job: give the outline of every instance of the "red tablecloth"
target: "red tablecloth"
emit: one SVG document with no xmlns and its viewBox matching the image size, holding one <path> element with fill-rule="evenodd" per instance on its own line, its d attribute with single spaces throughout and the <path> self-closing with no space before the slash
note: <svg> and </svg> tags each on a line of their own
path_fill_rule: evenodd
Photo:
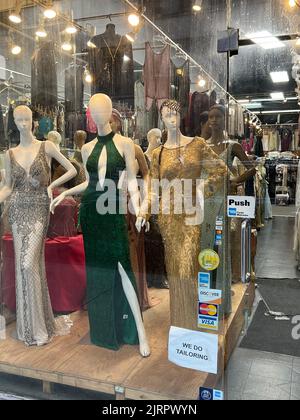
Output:
<svg viewBox="0 0 300 420">
<path fill-rule="evenodd" d="M 80 234 L 79 236 L 70 238 L 59 237 L 53 240 L 47 239 L 45 247 L 46 268 L 49 291 L 54 312 L 74 312 L 81 309 L 82 304 L 85 299 L 86 283 L 85 260 L 84 251 L 83 238 Z M 3 248 L 3 269 L 2 273 L 3 285 L 3 299 L 5 304 L 10 310 L 15 311 L 16 307 L 15 286 L 15 267 L 13 241 L 11 235 L 3 236 L 2 244 Z"/>
</svg>

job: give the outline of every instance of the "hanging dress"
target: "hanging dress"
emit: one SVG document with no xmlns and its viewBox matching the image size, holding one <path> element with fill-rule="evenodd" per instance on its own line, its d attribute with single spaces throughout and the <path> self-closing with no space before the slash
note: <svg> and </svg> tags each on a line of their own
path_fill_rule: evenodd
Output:
<svg viewBox="0 0 300 420">
<path fill-rule="evenodd" d="M 118 189 L 115 198 L 116 212 L 101 214 L 97 211 L 97 205 L 107 194 L 107 184 L 104 184 L 104 188 L 99 188 L 99 178 L 98 171 L 99 159 L 105 146 L 107 157 L 106 180 L 115 182 L 117 187 L 120 175 L 126 168 L 125 160 L 118 151 L 113 140 L 114 132 L 104 137 L 99 137 L 97 142 L 87 162 L 86 166 L 90 179 L 88 187 L 82 198 L 80 213 L 80 220 L 83 234 L 86 260 L 87 282 L 87 297 L 91 342 L 98 346 L 117 351 L 124 344 L 136 345 L 139 341 L 134 317 L 123 289 L 122 282 L 118 269 L 118 262 L 123 266 L 135 290 L 135 280 L 130 261 L 128 230 L 124 213 L 120 214 L 120 203 L 121 195 Z"/>
</svg>

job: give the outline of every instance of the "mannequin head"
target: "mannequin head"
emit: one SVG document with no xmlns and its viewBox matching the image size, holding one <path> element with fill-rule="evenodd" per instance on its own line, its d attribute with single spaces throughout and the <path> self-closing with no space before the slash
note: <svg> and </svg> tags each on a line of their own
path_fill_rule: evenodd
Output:
<svg viewBox="0 0 300 420">
<path fill-rule="evenodd" d="M 160 129 L 153 129 L 148 132 L 147 139 L 149 143 L 149 146 L 156 148 L 160 146 L 161 145 L 162 133 Z"/>
<path fill-rule="evenodd" d="M 122 118 L 120 112 L 115 109 L 113 109 L 111 118 L 110 120 L 110 124 L 113 132 L 116 133 L 121 133 L 122 131 Z"/>
<path fill-rule="evenodd" d="M 26 106 L 19 106 L 15 108 L 14 113 L 14 119 L 17 127 L 21 134 L 23 134 L 28 133 L 32 131 L 32 111 Z"/>
<path fill-rule="evenodd" d="M 52 131 L 48 133 L 48 141 L 52 142 L 60 151 L 60 145 L 62 141 L 62 138 L 60 134 L 56 131 Z"/>
<path fill-rule="evenodd" d="M 75 133 L 74 137 L 74 141 L 77 149 L 81 150 L 85 143 L 86 143 L 87 137 L 87 133 L 85 131 L 79 130 Z"/>
<path fill-rule="evenodd" d="M 107 24 L 106 28 L 106 32 L 111 32 L 115 33 L 115 25 L 111 23 Z"/>
<path fill-rule="evenodd" d="M 89 107 L 91 114 L 91 116 L 93 120 L 98 127 L 103 127 L 109 124 L 112 114 L 112 112 L 113 108 L 111 99 L 106 95 L 104 94 L 95 94 L 97 95 L 92 96 L 91 101 L 90 99 Z"/>
<path fill-rule="evenodd" d="M 214 105 L 216 106 L 211 107 L 209 113 L 209 120 L 208 118 L 209 126 L 212 131 L 212 135 L 216 135 L 218 133 L 223 133 L 225 129 L 225 109 L 224 107 L 219 105 Z"/>
<path fill-rule="evenodd" d="M 168 131 L 176 131 L 180 129 L 181 121 L 181 117 L 180 113 L 181 111 L 181 107 L 179 103 L 177 101 L 173 100 L 166 100 L 162 105 L 160 110 L 162 121 L 164 122 L 165 126 Z"/>
</svg>

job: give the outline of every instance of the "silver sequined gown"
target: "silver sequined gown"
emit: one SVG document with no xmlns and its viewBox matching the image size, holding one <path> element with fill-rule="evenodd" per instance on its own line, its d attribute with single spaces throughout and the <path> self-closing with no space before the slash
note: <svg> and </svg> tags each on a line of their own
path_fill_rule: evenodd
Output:
<svg viewBox="0 0 300 420">
<path fill-rule="evenodd" d="M 11 175 L 13 191 L 8 203 L 8 216 L 12 231 L 14 244 L 15 260 L 16 293 L 17 311 L 17 338 L 29 346 L 36 345 L 40 346 L 49 342 L 56 333 L 57 328 L 52 309 L 48 290 L 45 267 L 44 245 L 49 222 L 49 207 L 50 203 L 47 191 L 50 179 L 50 170 L 45 153 L 45 143 L 41 143 L 40 149 L 32 165 L 28 174 L 15 158 L 12 150 L 9 151 L 11 166 Z"/>
</svg>

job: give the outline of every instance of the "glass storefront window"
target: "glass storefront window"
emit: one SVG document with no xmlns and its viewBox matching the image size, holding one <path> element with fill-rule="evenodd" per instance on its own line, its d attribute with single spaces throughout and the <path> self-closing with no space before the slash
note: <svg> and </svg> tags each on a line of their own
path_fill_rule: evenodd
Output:
<svg viewBox="0 0 300 420">
<path fill-rule="evenodd" d="M 0 127 L 1 210 L 0 372 L 42 380 L 46 391 L 56 384 L 71 386 L 83 391 L 97 391 L 102 398 L 136 400 L 224 400 L 233 397 L 232 366 L 241 349 L 265 351 L 266 347 L 256 347 L 257 317 L 256 304 L 266 287 L 262 281 L 263 259 L 275 264 L 277 248 L 267 255 L 264 242 L 281 228 L 280 221 L 266 222 L 272 215 L 272 204 L 294 204 L 296 200 L 298 167 L 298 99 L 294 91 L 298 73 L 298 6 L 285 1 L 183 0 L 106 0 L 16 1 L 5 0 L 0 7 Z M 269 317 L 286 317 L 286 313 L 276 311 L 269 305 Z M 255 291 L 256 281 L 261 289 Z"/>
</svg>

